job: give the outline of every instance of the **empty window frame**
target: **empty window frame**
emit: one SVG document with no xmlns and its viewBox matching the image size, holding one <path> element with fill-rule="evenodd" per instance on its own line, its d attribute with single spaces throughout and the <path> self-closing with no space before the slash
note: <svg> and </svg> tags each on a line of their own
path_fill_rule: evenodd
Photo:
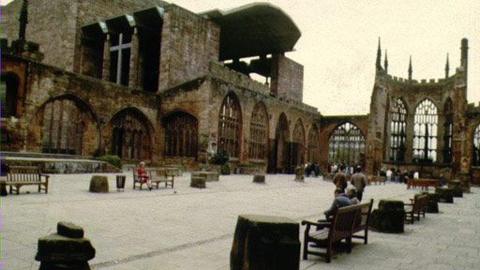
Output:
<svg viewBox="0 0 480 270">
<path fill-rule="evenodd" d="M 405 105 L 401 99 L 397 99 L 390 107 L 390 114 L 391 118 L 390 127 L 390 131 L 389 160 L 394 161 L 402 162 L 405 160 L 405 156 L 406 132 L 406 125 L 407 111 Z"/>
<path fill-rule="evenodd" d="M 329 141 L 329 163 L 342 163 L 346 165 L 352 166 L 361 163 L 361 154 L 363 154 L 365 149 L 365 138 L 362 134 L 359 128 L 352 123 L 346 122 L 335 129 L 330 136 Z"/>
<path fill-rule="evenodd" d="M 225 151 L 230 157 L 237 158 L 240 156 L 241 134 L 241 129 L 242 121 L 240 105 L 237 97 L 233 93 L 229 93 L 225 98 L 222 104 L 220 109 L 219 120 L 219 124 L 218 151 Z"/>
<path fill-rule="evenodd" d="M 413 156 L 415 162 L 436 162 L 437 158 L 437 139 L 438 119 L 437 108 L 430 99 L 426 99 L 417 106 L 415 111 L 414 124 Z"/>
<path fill-rule="evenodd" d="M 262 103 L 257 103 L 254 108 L 252 112 L 250 127 L 250 135 L 249 154 L 249 158 L 254 159 L 266 159 L 267 154 L 268 136 L 268 116 L 265 105 Z"/>
</svg>

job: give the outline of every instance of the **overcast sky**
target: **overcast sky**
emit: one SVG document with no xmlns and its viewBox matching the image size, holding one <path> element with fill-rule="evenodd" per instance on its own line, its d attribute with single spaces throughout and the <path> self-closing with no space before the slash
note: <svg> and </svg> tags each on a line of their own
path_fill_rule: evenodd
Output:
<svg viewBox="0 0 480 270">
<path fill-rule="evenodd" d="M 389 73 L 395 76 L 407 77 L 408 59 L 412 55 L 414 79 L 443 78 L 446 54 L 450 54 L 451 75 L 460 62 L 460 42 L 463 37 L 469 38 L 469 72 L 468 101 L 478 103 L 480 100 L 480 27 L 480 0 L 474 0 L 301 0 L 272 0 L 267 1 L 283 9 L 294 21 L 303 33 L 295 48 L 295 52 L 288 53 L 287 56 L 304 65 L 304 103 L 316 106 L 323 115 L 354 114 L 363 114 L 368 113 L 374 78 L 377 38 L 381 37 L 382 49 L 388 49 Z M 249 0 L 173 0 L 172 2 L 194 12 L 199 12 L 216 8 L 227 9 L 253 2 Z M 3 5 L 11 1 L 0 0 Z"/>
</svg>

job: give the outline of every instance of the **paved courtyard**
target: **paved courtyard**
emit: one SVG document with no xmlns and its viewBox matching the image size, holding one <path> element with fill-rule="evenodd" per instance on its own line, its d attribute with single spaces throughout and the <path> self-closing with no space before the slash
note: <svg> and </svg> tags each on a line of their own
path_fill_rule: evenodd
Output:
<svg viewBox="0 0 480 270">
<path fill-rule="evenodd" d="M 309 219 L 314 220 L 322 216 L 322 211 L 329 207 L 332 199 L 333 184 L 318 178 L 307 178 L 305 183 L 293 182 L 293 175 L 268 175 L 265 185 L 251 183 L 251 176 L 240 175 L 222 176 L 219 182 L 210 182 L 204 190 L 189 188 L 189 174 L 176 178 L 175 189 L 164 189 L 149 191 L 132 190 L 132 179 L 128 173 L 126 192 L 116 192 L 114 188 L 114 174 L 108 174 L 111 192 L 107 194 L 93 194 L 88 192 L 90 175 L 79 175 L 55 175 L 51 177 L 50 190 L 48 195 L 37 193 L 34 187 L 22 187 L 23 195 L 1 197 L 1 235 L 2 269 L 38 269 L 39 264 L 34 259 L 38 238 L 56 231 L 56 221 L 70 221 L 82 226 L 96 249 L 96 256 L 90 263 L 94 269 L 203 269 L 208 270 L 229 269 L 229 257 L 237 216 L 244 213 L 286 216 L 295 220 Z M 480 265 L 480 188 L 472 188 L 472 193 L 455 200 L 455 204 L 440 204 L 440 214 L 427 214 L 427 218 L 413 225 L 407 225 L 405 233 L 400 235 L 371 233 L 368 245 L 356 244 L 351 254 L 338 254 L 329 265 L 319 258 L 311 257 L 306 261 L 301 261 L 301 269 L 475 269 Z M 373 198 L 377 201 L 383 198 L 407 200 L 417 191 L 407 190 L 404 184 L 368 185 L 364 199 Z M 25 194 L 28 189 L 31 193 Z"/>
</svg>

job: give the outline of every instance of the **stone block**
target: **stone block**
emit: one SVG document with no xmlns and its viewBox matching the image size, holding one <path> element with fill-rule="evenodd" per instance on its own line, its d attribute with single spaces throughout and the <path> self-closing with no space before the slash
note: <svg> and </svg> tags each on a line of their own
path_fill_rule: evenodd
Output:
<svg viewBox="0 0 480 270">
<path fill-rule="evenodd" d="M 380 232 L 391 233 L 404 233 L 404 222 L 406 214 L 404 208 L 404 203 L 401 201 L 397 201 L 381 200 L 379 203 L 379 208 L 373 211 L 371 215 L 371 221 L 370 223 L 373 228 Z"/>
<path fill-rule="evenodd" d="M 109 188 L 108 179 L 106 176 L 92 176 L 90 183 L 89 191 L 91 192 L 100 193 L 107 193 L 109 192 Z"/>
<path fill-rule="evenodd" d="M 56 234 L 52 234 L 47 236 L 43 237 L 38 240 L 38 248 L 35 260 L 43 262 L 78 262 L 87 261 L 95 257 L 95 250 L 88 239 L 84 238 L 71 238 Z"/>
<path fill-rule="evenodd" d="M 295 169 L 295 181 L 301 181 L 303 182 L 305 177 L 304 176 L 304 168 L 301 166 L 297 166 Z"/>
<path fill-rule="evenodd" d="M 439 213 L 439 208 L 438 204 L 439 198 L 439 194 L 426 192 L 421 193 L 424 194 L 428 196 L 428 203 L 426 211 L 428 213 Z"/>
<path fill-rule="evenodd" d="M 84 236 L 84 231 L 81 227 L 69 222 L 58 222 L 57 225 L 57 233 L 62 236 L 73 238 L 83 238 Z"/>
<path fill-rule="evenodd" d="M 454 198 L 453 200 L 454 194 L 454 190 L 450 188 L 436 188 L 435 191 L 435 193 L 439 195 L 439 202 L 450 203 L 454 203 Z"/>
<path fill-rule="evenodd" d="M 196 188 L 206 188 L 206 181 L 205 177 L 201 176 L 192 176 L 190 186 Z"/>
<path fill-rule="evenodd" d="M 299 223 L 284 217 L 249 215 L 240 215 L 237 221 L 230 258 L 230 270 L 299 270 L 300 249 L 299 232 Z"/>
<path fill-rule="evenodd" d="M 453 180 L 448 182 L 448 188 L 454 189 L 453 190 L 453 196 L 456 197 L 463 197 L 463 191 L 462 182 L 459 180 Z"/>
<path fill-rule="evenodd" d="M 264 184 L 265 182 L 265 175 L 254 175 L 253 180 L 254 183 L 260 183 Z"/>
</svg>

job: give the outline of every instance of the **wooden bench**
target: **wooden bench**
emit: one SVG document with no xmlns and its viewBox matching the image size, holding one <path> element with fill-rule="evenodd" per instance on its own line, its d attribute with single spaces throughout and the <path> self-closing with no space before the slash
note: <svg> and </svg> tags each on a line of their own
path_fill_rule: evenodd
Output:
<svg viewBox="0 0 480 270">
<path fill-rule="evenodd" d="M 165 189 L 169 187 L 174 188 L 174 182 L 175 174 L 170 172 L 168 169 L 154 168 L 156 169 L 148 168 L 146 170 L 147 172 L 152 185 L 152 187 L 156 187 L 158 190 L 160 184 L 163 183 L 165 184 Z M 137 169 L 133 169 L 133 188 L 134 190 L 138 184 L 140 190 L 141 190 L 143 185 L 147 183 L 145 182 L 141 182 L 137 172 Z"/>
<path fill-rule="evenodd" d="M 334 244 L 345 239 L 347 244 L 347 252 L 350 253 L 352 245 L 352 231 L 354 223 L 357 218 L 361 213 L 362 205 L 354 205 L 350 206 L 344 207 L 338 209 L 333 216 L 331 221 L 325 221 L 313 222 L 305 220 L 301 222 L 302 225 L 306 225 L 304 236 L 304 242 L 303 259 L 306 260 L 309 253 L 310 254 L 324 256 L 327 263 L 330 263 L 332 257 Z M 309 243 L 313 243 L 320 247 L 326 248 L 326 252 L 324 253 L 317 251 L 309 250 Z M 312 226 L 316 226 L 318 230 L 310 232 L 310 230 Z"/>
<path fill-rule="evenodd" d="M 368 234 L 370 218 L 373 205 L 373 199 L 371 199 L 369 203 L 364 203 L 359 205 L 361 209 L 360 215 L 358 215 L 354 224 L 352 231 L 352 237 L 355 238 L 363 239 L 365 244 L 369 243 L 368 242 Z M 361 232 L 364 231 L 363 235 L 355 235 L 355 233 Z"/>
<path fill-rule="evenodd" d="M 420 220 L 420 216 L 423 215 L 424 218 L 428 205 L 428 195 L 418 195 L 411 199 L 410 198 L 411 203 L 406 203 L 405 206 L 405 210 L 406 214 L 405 217 L 405 221 L 411 223 L 409 224 L 413 224 L 415 220 Z"/>
<path fill-rule="evenodd" d="M 367 178 L 368 180 L 368 184 L 371 185 L 372 183 L 379 184 L 386 184 L 386 177 L 382 176 L 369 175 Z"/>
<path fill-rule="evenodd" d="M 18 195 L 20 188 L 24 185 L 38 185 L 38 190 L 40 193 L 43 189 L 47 195 L 48 189 L 49 176 L 41 173 L 41 169 L 39 167 L 29 166 L 10 166 L 8 170 L 5 185 L 9 187 L 9 192 L 11 195 L 14 189 Z M 43 177 L 46 181 L 41 181 Z"/>
<path fill-rule="evenodd" d="M 439 186 L 439 181 L 435 179 L 425 179 L 419 178 L 421 179 L 408 179 L 407 184 L 407 189 L 419 187 L 421 187 L 422 190 L 428 190 L 429 187 L 434 187 L 434 188 Z"/>
</svg>

